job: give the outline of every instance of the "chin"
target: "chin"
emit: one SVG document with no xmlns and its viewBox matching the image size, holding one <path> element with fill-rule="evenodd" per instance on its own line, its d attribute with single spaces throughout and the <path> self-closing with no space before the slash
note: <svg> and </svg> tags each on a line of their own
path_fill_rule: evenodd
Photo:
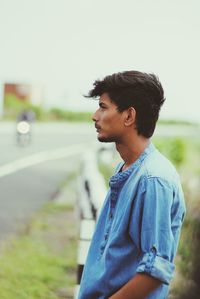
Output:
<svg viewBox="0 0 200 299">
<path fill-rule="evenodd" d="M 100 142 L 115 142 L 115 139 L 110 137 L 107 137 L 99 136 L 97 137 Z"/>
</svg>

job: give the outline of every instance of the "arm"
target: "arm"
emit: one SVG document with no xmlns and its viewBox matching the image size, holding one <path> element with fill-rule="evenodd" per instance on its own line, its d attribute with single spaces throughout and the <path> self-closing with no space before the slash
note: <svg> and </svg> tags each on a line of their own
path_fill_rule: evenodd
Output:
<svg viewBox="0 0 200 299">
<path fill-rule="evenodd" d="M 133 241 L 141 251 L 141 258 L 139 262 L 136 275 L 120 289 L 116 293 L 109 297 L 109 299 L 144 299 L 152 292 L 161 285 L 161 283 L 168 285 L 173 275 L 174 269 L 173 259 L 178 239 L 175 240 L 172 230 L 172 219 L 171 217 L 173 201 L 174 203 L 173 190 L 165 182 L 158 178 L 149 178 L 144 180 L 141 188 L 142 192 L 138 200 L 134 202 L 134 208 L 130 219 L 129 234 Z M 180 223 L 178 214 L 182 214 L 182 210 L 177 207 L 177 212 L 176 221 L 173 220 L 173 225 L 180 227 L 181 223 Z"/>
<path fill-rule="evenodd" d="M 126 284 L 123 287 L 110 297 L 107 299 L 144 299 L 148 295 L 161 284 L 161 281 L 150 276 L 150 275 L 138 273 Z"/>
<path fill-rule="evenodd" d="M 108 299 L 144 299 L 152 292 L 162 284 L 160 283 L 169 284 L 173 274 L 174 266 L 172 262 L 174 243 L 173 235 L 171 232 L 171 209 L 173 198 L 171 190 L 158 179 L 154 178 L 148 180 L 144 179 L 140 187 L 141 192 L 139 195 L 138 200 L 136 198 L 130 219 L 129 234 L 134 243 L 139 249 L 140 257 L 135 276 Z"/>
</svg>

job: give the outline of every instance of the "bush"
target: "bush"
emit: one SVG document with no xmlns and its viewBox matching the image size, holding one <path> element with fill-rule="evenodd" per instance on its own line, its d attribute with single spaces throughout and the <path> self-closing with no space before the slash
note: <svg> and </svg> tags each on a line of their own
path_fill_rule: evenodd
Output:
<svg viewBox="0 0 200 299">
<path fill-rule="evenodd" d="M 184 139 L 178 138 L 171 138 L 163 139 L 164 138 L 155 140 L 155 143 L 157 148 L 165 155 L 169 158 L 176 167 L 180 167 L 184 162 L 186 157 L 186 144 Z"/>
<path fill-rule="evenodd" d="M 49 114 L 48 112 L 50 120 L 57 120 L 74 121 L 91 121 L 91 113 L 87 112 L 74 112 L 65 110 L 58 108 L 52 108 L 51 110 L 50 108 Z"/>
<path fill-rule="evenodd" d="M 200 275 L 200 254 L 199 256 L 200 248 L 200 223 L 199 219 L 195 219 L 190 216 L 188 216 L 185 221 L 182 232 L 182 236 L 180 240 L 179 253 L 181 259 L 178 265 L 179 266 L 179 270 L 184 278 L 185 283 L 184 286 L 179 286 L 178 292 L 178 296 L 174 297 L 177 299 L 199 299 Z"/>
<path fill-rule="evenodd" d="M 185 158 L 186 150 L 186 146 L 183 140 L 178 138 L 176 138 L 172 140 L 169 145 L 169 156 L 173 163 L 178 167 L 184 162 Z"/>
</svg>

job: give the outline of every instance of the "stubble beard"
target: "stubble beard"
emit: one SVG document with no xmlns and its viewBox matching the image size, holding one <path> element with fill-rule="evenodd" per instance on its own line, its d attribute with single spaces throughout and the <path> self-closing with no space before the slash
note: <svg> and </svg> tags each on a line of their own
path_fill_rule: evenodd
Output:
<svg viewBox="0 0 200 299">
<path fill-rule="evenodd" d="M 98 141 L 104 143 L 114 142 L 114 140 L 109 139 L 111 138 L 98 137 Z"/>
<path fill-rule="evenodd" d="M 116 143 L 117 142 L 117 138 L 113 136 L 114 137 L 109 136 L 111 137 L 99 137 L 101 136 L 97 137 L 98 141 L 104 143 L 112 143 L 112 142 Z"/>
</svg>

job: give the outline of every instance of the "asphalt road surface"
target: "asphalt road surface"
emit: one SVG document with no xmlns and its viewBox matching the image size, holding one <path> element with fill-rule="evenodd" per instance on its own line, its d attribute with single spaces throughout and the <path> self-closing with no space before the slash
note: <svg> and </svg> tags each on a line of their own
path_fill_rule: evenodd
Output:
<svg viewBox="0 0 200 299">
<path fill-rule="evenodd" d="M 84 124 L 50 123 L 37 123 L 33 124 L 32 137 L 32 143 L 26 147 L 20 147 L 16 145 L 15 137 L 15 123 L 0 123 L 0 146 L 1 150 L 0 161 L 0 240 L 4 239 L 8 236 L 16 232 L 20 227 L 24 223 L 30 218 L 34 211 L 38 210 L 43 204 L 55 196 L 62 182 L 67 180 L 68 175 L 72 173 L 77 166 L 85 150 L 92 145 L 96 139 L 96 135 L 95 130 L 92 125 Z"/>
</svg>

